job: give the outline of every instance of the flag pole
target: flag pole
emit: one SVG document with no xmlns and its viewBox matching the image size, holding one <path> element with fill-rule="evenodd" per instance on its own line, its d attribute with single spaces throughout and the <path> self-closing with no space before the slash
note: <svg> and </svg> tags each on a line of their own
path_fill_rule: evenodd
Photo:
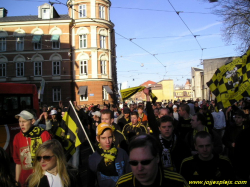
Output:
<svg viewBox="0 0 250 187">
<path fill-rule="evenodd" d="M 89 138 L 80 120 L 77 113 L 76 112 L 74 107 L 71 101 L 69 101 L 69 102 L 75 113 L 79 122 L 86 137 L 90 145 L 93 152 L 95 152 L 90 140 L 89 139 Z"/>
</svg>

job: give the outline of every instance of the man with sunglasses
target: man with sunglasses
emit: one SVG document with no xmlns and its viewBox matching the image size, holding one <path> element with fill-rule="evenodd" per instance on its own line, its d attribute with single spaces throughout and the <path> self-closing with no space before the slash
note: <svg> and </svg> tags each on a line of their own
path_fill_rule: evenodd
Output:
<svg viewBox="0 0 250 187">
<path fill-rule="evenodd" d="M 116 187 L 144 186 L 173 186 L 178 187 L 189 186 L 183 177 L 177 173 L 170 171 L 162 169 L 161 165 L 161 161 L 160 157 L 162 149 L 161 146 L 156 138 L 150 135 L 139 135 L 133 139 L 130 143 L 129 148 L 129 163 L 133 171 L 120 177 L 116 184 Z"/>
</svg>

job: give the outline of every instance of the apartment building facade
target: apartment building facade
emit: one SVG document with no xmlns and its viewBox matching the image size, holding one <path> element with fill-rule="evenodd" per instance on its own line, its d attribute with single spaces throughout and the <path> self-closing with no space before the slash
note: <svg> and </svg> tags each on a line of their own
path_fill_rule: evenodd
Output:
<svg viewBox="0 0 250 187">
<path fill-rule="evenodd" d="M 114 25 L 109 18 L 109 9 L 111 5 L 110 1 L 106 0 L 97 1 L 95 0 L 84 1 L 76 0 L 70 0 L 67 2 L 68 10 L 68 14 L 63 15 L 59 15 L 54 6 L 46 3 L 38 7 L 38 15 L 32 16 L 20 16 L 8 17 L 6 9 L 0 8 L 0 82 L 6 82 L 27 83 L 36 84 L 38 89 L 40 88 L 42 81 L 45 86 L 41 91 L 40 98 L 41 103 L 45 103 L 51 105 L 56 105 L 61 100 L 66 103 L 68 100 L 77 101 L 78 105 L 103 103 L 103 101 L 112 103 L 115 102 L 115 96 L 117 84 L 115 48 Z"/>
</svg>

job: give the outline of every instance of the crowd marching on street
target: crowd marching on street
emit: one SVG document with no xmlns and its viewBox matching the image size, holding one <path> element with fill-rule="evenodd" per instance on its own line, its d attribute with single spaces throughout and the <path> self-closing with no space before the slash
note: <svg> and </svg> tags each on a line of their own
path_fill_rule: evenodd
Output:
<svg viewBox="0 0 250 187">
<path fill-rule="evenodd" d="M 76 129 L 77 134 L 70 134 L 64 123 L 65 117 L 69 112 L 69 107 L 65 107 L 66 102 L 60 101 L 58 106 L 43 106 L 40 111 L 41 115 L 36 117 L 36 113 L 32 110 L 24 110 L 15 116 L 19 123 L 21 130 L 15 137 L 13 143 L 13 158 L 15 165 L 15 177 L 10 170 L 10 158 L 1 147 L 0 150 L 1 169 L 0 186 L 10 187 L 15 186 L 26 187 L 68 187 L 83 186 L 82 181 L 89 187 L 97 186 L 101 187 L 154 186 L 191 186 L 240 184 L 244 186 L 250 185 L 250 153 L 248 149 L 250 142 L 250 130 L 249 126 L 250 114 L 250 98 L 245 98 L 224 109 L 214 101 L 196 100 L 155 101 L 150 98 L 151 90 L 146 87 L 143 91 L 146 96 L 146 101 L 139 103 L 121 104 L 99 103 L 78 107 L 77 102 L 73 102 L 73 107 L 83 126 Z M 69 136 L 74 136 L 75 141 L 83 139 L 86 144 L 93 146 L 93 153 L 88 157 L 86 178 L 82 179 L 79 173 L 81 169 L 80 164 L 81 145 L 76 147 L 76 143 L 69 140 Z"/>
</svg>

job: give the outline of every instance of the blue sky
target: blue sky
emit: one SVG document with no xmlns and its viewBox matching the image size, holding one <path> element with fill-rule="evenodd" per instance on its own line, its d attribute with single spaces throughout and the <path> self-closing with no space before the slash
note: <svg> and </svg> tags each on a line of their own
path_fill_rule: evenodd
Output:
<svg viewBox="0 0 250 187">
<path fill-rule="evenodd" d="M 219 58 L 239 55 L 239 52 L 235 50 L 237 42 L 228 45 L 222 40 L 221 31 L 223 24 L 220 17 L 211 14 L 211 8 L 214 4 L 201 0 L 170 0 L 173 8 L 167 0 L 112 0 L 110 19 L 115 25 L 116 39 L 117 49 L 116 47 L 117 59 L 118 83 L 127 82 L 129 87 L 137 86 L 148 80 L 157 82 L 163 79 L 173 79 L 175 84 L 185 84 L 187 78 L 191 78 L 191 67 L 204 68 L 200 65 L 201 59 Z M 49 1 L 35 0 L 0 0 L 1 7 L 5 7 L 8 11 L 8 16 L 31 15 L 37 15 L 37 7 L 42 4 Z M 54 5 L 59 14 L 67 14 L 67 7 L 59 4 Z M 197 36 L 196 39 L 190 33 L 189 28 Z M 173 7 L 179 12 L 180 17 L 175 13 Z M 65 0 L 59 0 L 65 4 Z M 180 16 L 185 23 L 181 21 Z"/>
</svg>

